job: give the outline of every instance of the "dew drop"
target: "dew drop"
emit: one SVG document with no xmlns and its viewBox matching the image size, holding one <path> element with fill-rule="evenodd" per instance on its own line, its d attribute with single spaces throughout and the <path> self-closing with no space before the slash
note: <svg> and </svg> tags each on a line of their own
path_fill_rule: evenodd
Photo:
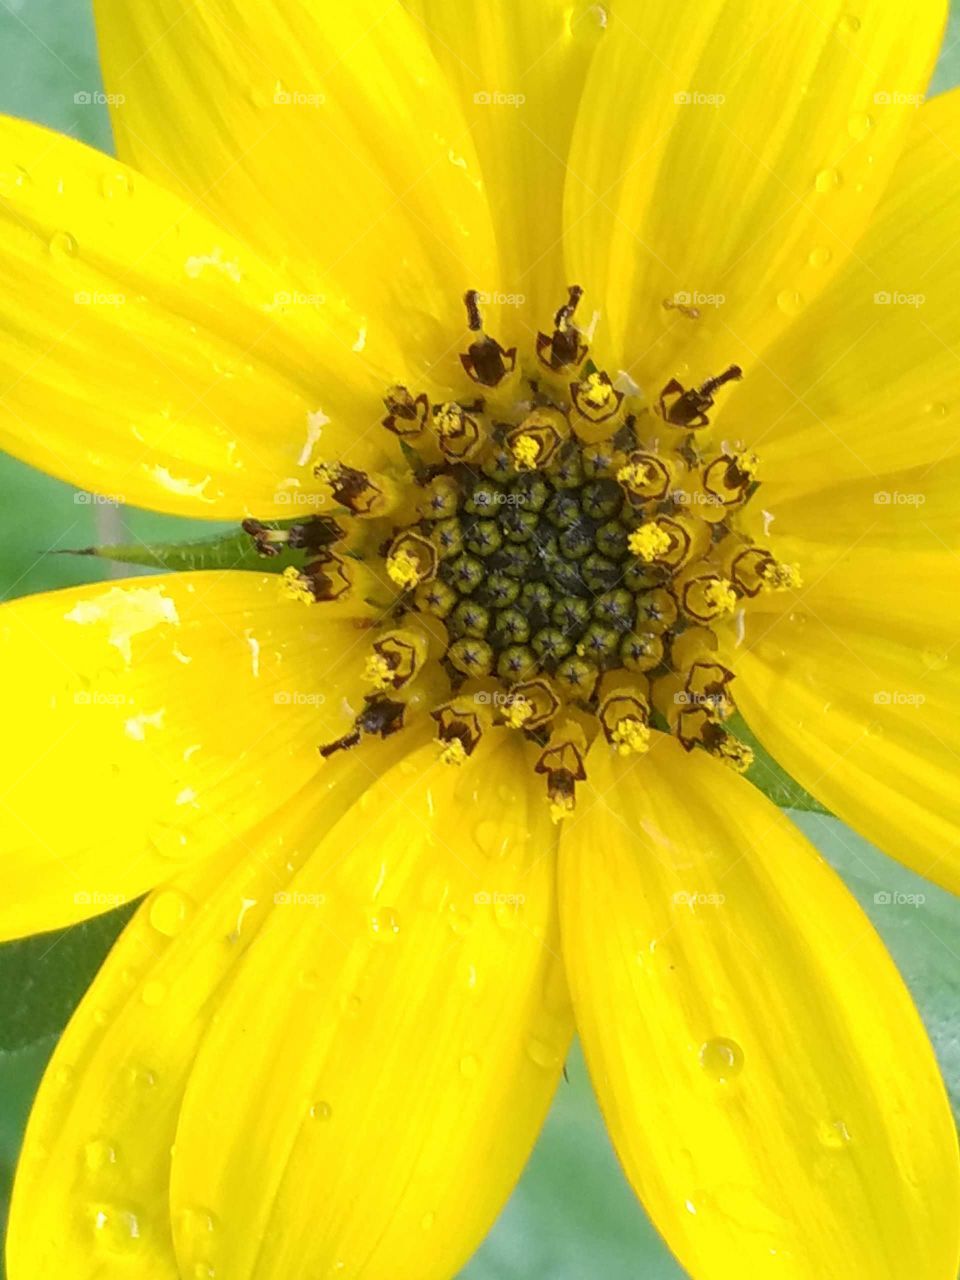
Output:
<svg viewBox="0 0 960 1280">
<path fill-rule="evenodd" d="M 156 980 L 150 980 L 144 986 L 141 994 L 141 998 L 144 1004 L 150 1007 L 156 1007 L 163 1003 L 167 995 L 167 988 L 165 984 Z"/>
<path fill-rule="evenodd" d="M 460 1060 L 459 1065 L 459 1069 L 462 1076 L 467 1079 L 472 1079 L 476 1077 L 479 1071 L 479 1061 L 476 1056 L 471 1054 L 463 1056 Z"/>
<path fill-rule="evenodd" d="M 868 135 L 872 128 L 874 123 L 872 117 L 865 113 L 859 113 L 851 116 L 848 121 L 847 127 L 849 135 L 856 141 L 861 141 Z"/>
<path fill-rule="evenodd" d="M 532 1036 L 526 1043 L 526 1052 L 531 1061 L 539 1067 L 546 1069 L 554 1069 L 560 1064 L 561 1058 L 556 1049 L 545 1041 Z"/>
<path fill-rule="evenodd" d="M 723 1036 L 706 1041 L 701 1047 L 699 1056 L 702 1067 L 711 1079 L 719 1083 L 726 1083 L 739 1074 L 742 1069 L 744 1060 L 742 1048 L 734 1041 Z"/>
<path fill-rule="evenodd" d="M 474 829 L 474 839 L 481 852 L 486 856 L 492 858 L 504 857 L 509 850 L 510 842 L 510 834 L 503 824 L 491 819 L 487 819 L 480 822 Z"/>
<path fill-rule="evenodd" d="M 322 1122 L 330 1120 L 334 1111 L 328 1101 L 318 1101 L 310 1106 L 308 1114 L 310 1118 Z"/>
<path fill-rule="evenodd" d="M 587 44 L 593 44 L 601 38 L 608 25 L 610 13 L 603 4 L 580 4 L 574 5 L 570 15 L 569 22 L 570 33 L 577 39 Z"/>
<path fill-rule="evenodd" d="M 370 931 L 377 940 L 385 942 L 394 942 L 400 930 L 400 921 L 397 912 L 392 908 L 384 908 L 370 916 Z"/>
<path fill-rule="evenodd" d="M 149 1090 L 155 1087 L 157 1082 L 156 1072 L 141 1064 L 133 1064 L 127 1070 L 127 1077 L 130 1084 L 139 1089 Z"/>
<path fill-rule="evenodd" d="M 843 32 L 849 34 L 856 34 L 861 29 L 861 19 L 855 15 L 847 14 L 842 17 L 839 22 L 839 29 Z"/>
<path fill-rule="evenodd" d="M 471 917 L 463 912 L 453 904 L 450 904 L 448 910 L 448 923 L 453 933 L 460 937 L 464 937 L 470 931 L 472 923 Z"/>
<path fill-rule="evenodd" d="M 816 175 L 814 184 L 817 191 L 821 193 L 827 193 L 834 190 L 840 185 L 841 177 L 839 171 L 834 168 L 826 168 L 819 171 Z"/>
<path fill-rule="evenodd" d="M 76 258 L 78 251 L 78 244 L 74 236 L 65 231 L 56 231 L 49 241 L 49 252 L 56 258 L 63 259 Z"/>
<path fill-rule="evenodd" d="M 494 915 L 497 923 L 503 930 L 512 930 L 517 927 L 521 911 L 521 905 L 519 901 L 498 899 L 494 905 Z"/>
<path fill-rule="evenodd" d="M 808 258 L 809 266 L 817 268 L 821 268 L 827 265 L 832 259 L 832 253 L 830 249 L 826 247 L 816 247 L 810 253 Z"/>
<path fill-rule="evenodd" d="M 109 199 L 132 195 L 132 185 L 127 174 L 121 171 L 116 171 L 102 177 L 100 185 L 102 195 Z"/>
<path fill-rule="evenodd" d="M 113 1253 L 129 1253 L 139 1249 L 142 1244 L 141 1222 L 136 1212 L 131 1207 L 102 1203 L 91 1205 L 89 1210 L 96 1243 L 101 1248 Z"/>
<path fill-rule="evenodd" d="M 842 1150 L 853 1140 L 846 1125 L 841 1119 L 830 1122 L 823 1122 L 818 1129 L 818 1139 L 823 1146 L 833 1150 Z"/>
<path fill-rule="evenodd" d="M 151 902 L 149 910 L 149 921 L 153 928 L 165 937 L 174 937 L 181 931 L 186 915 L 186 903 L 181 894 L 174 890 L 163 890 Z"/>
<path fill-rule="evenodd" d="M 949 657 L 946 652 L 927 649 L 922 652 L 922 659 L 927 668 L 932 671 L 943 671 L 949 664 Z"/>
<path fill-rule="evenodd" d="M 26 170 L 20 166 L 13 166 L 11 169 L 0 171 L 0 197 L 12 197 L 29 184 L 29 176 Z"/>
<path fill-rule="evenodd" d="M 341 1006 L 345 1017 L 352 1019 L 358 1018 L 362 1010 L 362 1001 L 360 997 L 355 994 L 348 994 L 342 998 Z"/>
<path fill-rule="evenodd" d="M 115 1147 L 105 1139 L 93 1139 L 85 1145 L 83 1154 L 85 1167 L 91 1174 L 99 1174 L 117 1162 L 117 1153 Z"/>
<path fill-rule="evenodd" d="M 804 304 L 804 300 L 802 296 L 797 290 L 791 289 L 784 289 L 777 296 L 777 305 L 787 315 L 797 315 L 802 309 Z"/>
<path fill-rule="evenodd" d="M 946 404 L 939 402 L 928 402 L 924 407 L 924 412 L 930 416 L 942 418 L 947 416 L 948 410 Z"/>
</svg>

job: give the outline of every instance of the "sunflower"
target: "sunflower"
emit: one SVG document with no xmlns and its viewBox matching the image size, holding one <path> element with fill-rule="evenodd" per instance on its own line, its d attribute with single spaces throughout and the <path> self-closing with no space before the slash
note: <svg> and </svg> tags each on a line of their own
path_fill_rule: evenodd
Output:
<svg viewBox="0 0 960 1280">
<path fill-rule="evenodd" d="M 149 891 L 59 1043 L 35 1103 L 15 1186 L 8 1253 L 12 1278 L 435 1280 L 455 1275 L 493 1222 L 522 1169 L 554 1093 L 575 1026 L 625 1175 L 690 1276 L 954 1280 L 957 1266 L 957 1141 L 934 1057 L 900 975 L 844 886 L 750 778 L 752 754 L 737 717 L 818 801 L 908 865 L 954 889 L 960 883 L 956 634 L 960 266 L 956 92 L 921 105 L 944 21 L 943 6 L 703 0 L 592 5 L 556 0 L 354 0 L 349 6 L 255 0 L 97 0 L 101 54 L 120 162 L 20 120 L 0 120 L 1 445 L 85 489 L 176 514 L 240 522 L 261 567 L 136 577 L 23 599 L 0 611 L 8 736 L 3 794 L 2 937 L 60 927 Z"/>
</svg>

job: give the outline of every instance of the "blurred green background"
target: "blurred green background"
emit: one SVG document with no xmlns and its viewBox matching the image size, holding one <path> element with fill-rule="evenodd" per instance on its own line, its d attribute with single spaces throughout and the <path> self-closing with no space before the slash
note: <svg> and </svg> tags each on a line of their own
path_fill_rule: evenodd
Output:
<svg viewBox="0 0 960 1280">
<path fill-rule="evenodd" d="M 619 1171 L 591 1096 L 582 1058 L 576 1053 L 530 1167 L 487 1242 L 464 1273 L 465 1280 L 582 1280 L 586 1277 L 610 1279 L 682 1280 L 683 1275 L 636 1204 Z M 802 814 L 797 822 L 843 876 L 881 931 L 914 994 L 934 1042 L 956 1107 L 960 1094 L 960 904 L 888 860 L 840 823 L 816 814 Z M 0 1218 L 2 1222 L 22 1130 L 33 1094 L 56 1037 L 123 921 L 107 917 L 86 928 L 0 948 Z M 96 542 L 147 541 L 188 535 L 195 526 L 139 511 L 80 502 L 74 490 L 0 454 L 0 600 L 110 574 L 109 564 L 62 555 L 62 550 Z M 101 89 L 89 0 L 0 0 L 0 111 L 38 121 L 109 150 L 110 130 L 105 107 L 75 102 L 75 94 Z M 956 1 L 933 88 L 938 93 L 960 82 L 960 0 Z M 925 893 L 921 907 L 874 905 L 875 892 Z"/>
</svg>

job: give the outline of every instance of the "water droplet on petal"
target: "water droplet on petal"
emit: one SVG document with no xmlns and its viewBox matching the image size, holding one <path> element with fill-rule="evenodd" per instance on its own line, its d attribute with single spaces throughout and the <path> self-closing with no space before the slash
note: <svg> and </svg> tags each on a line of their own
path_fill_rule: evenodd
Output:
<svg viewBox="0 0 960 1280">
<path fill-rule="evenodd" d="M 743 1067 L 744 1057 L 741 1047 L 733 1040 L 723 1037 L 718 1037 L 705 1042 L 701 1047 L 699 1056 L 702 1067 L 709 1076 L 718 1083 L 726 1083 L 739 1074 Z"/>
<path fill-rule="evenodd" d="M 463 1056 L 460 1060 L 459 1067 L 461 1075 L 468 1080 L 476 1077 L 479 1071 L 479 1061 L 476 1056 L 471 1054 Z"/>
<path fill-rule="evenodd" d="M 150 980 L 144 986 L 141 994 L 142 1002 L 150 1007 L 156 1007 L 163 1003 L 167 995 L 167 988 L 165 984 L 156 980 Z"/>
<path fill-rule="evenodd" d="M 527 1042 L 526 1049 L 528 1057 L 538 1066 L 545 1069 L 554 1069 L 560 1065 L 561 1055 L 553 1046 L 538 1038 L 532 1036 Z"/>
<path fill-rule="evenodd" d="M 154 929 L 166 937 L 173 937 L 181 931 L 186 915 L 186 903 L 182 895 L 175 890 L 162 890 L 152 901 L 149 908 L 149 920 Z"/>
<path fill-rule="evenodd" d="M 370 917 L 370 928 L 371 932 L 377 940 L 385 942 L 394 942 L 400 931 L 400 921 L 397 912 L 392 908 L 383 908 Z"/>
<path fill-rule="evenodd" d="M 569 20 L 569 28 L 572 35 L 583 43 L 590 44 L 596 43 L 602 36 L 608 25 L 609 15 L 607 8 L 601 4 L 587 4 L 579 3 L 572 9 Z"/>
<path fill-rule="evenodd" d="M 850 1133 L 845 1123 L 841 1120 L 823 1122 L 818 1128 L 818 1139 L 822 1145 L 833 1150 L 840 1150 L 845 1148 L 852 1140 Z"/>
<path fill-rule="evenodd" d="M 927 649 L 922 652 L 923 661 L 927 668 L 932 671 L 943 671 L 949 664 L 949 657 L 946 652 Z"/>
<path fill-rule="evenodd" d="M 815 189 L 821 193 L 827 193 L 834 190 L 840 185 L 841 177 L 839 171 L 834 168 L 826 168 L 818 172 L 815 178 Z"/>
<path fill-rule="evenodd" d="M 74 236 L 65 231 L 57 231 L 51 238 L 49 242 L 49 250 L 52 256 L 62 259 L 76 258 L 78 251 L 78 244 Z"/>
<path fill-rule="evenodd" d="M 101 180 L 101 192 L 104 197 L 109 199 L 132 195 L 132 185 L 127 174 L 122 171 L 117 171 L 103 176 Z"/>
<path fill-rule="evenodd" d="M 93 1139 L 85 1145 L 83 1154 L 85 1167 L 91 1173 L 100 1173 L 111 1166 L 116 1164 L 117 1153 L 115 1148 L 107 1139 Z"/>
<path fill-rule="evenodd" d="M 871 116 L 865 113 L 859 113 L 851 116 L 848 121 L 848 132 L 853 139 L 859 141 L 863 140 L 869 133 L 873 126 L 873 120 Z"/>
<path fill-rule="evenodd" d="M 809 265 L 816 268 L 821 268 L 827 265 L 832 259 L 832 253 L 830 249 L 826 247 L 816 247 L 810 253 L 808 259 Z"/>
<path fill-rule="evenodd" d="M 140 1218 L 135 1210 L 128 1206 L 100 1203 L 89 1206 L 89 1213 L 97 1246 L 111 1253 L 129 1253 L 139 1249 L 142 1245 L 142 1234 Z"/>
<path fill-rule="evenodd" d="M 941 402 L 928 402 L 924 407 L 924 412 L 930 416 L 942 418 L 947 416 L 948 412 L 948 406 Z"/>
<path fill-rule="evenodd" d="M 308 1114 L 311 1119 L 323 1122 L 331 1119 L 333 1112 L 331 1105 L 326 1101 L 318 1101 L 310 1106 Z"/>
<path fill-rule="evenodd" d="M 777 297 L 777 305 L 786 315 L 796 315 L 801 311 L 804 305 L 804 300 L 801 294 L 796 289 L 785 289 L 780 292 Z"/>
<path fill-rule="evenodd" d="M 842 17 L 838 24 L 839 28 L 843 33 L 850 34 L 856 34 L 861 28 L 861 19 L 855 15 L 847 14 Z"/>
</svg>

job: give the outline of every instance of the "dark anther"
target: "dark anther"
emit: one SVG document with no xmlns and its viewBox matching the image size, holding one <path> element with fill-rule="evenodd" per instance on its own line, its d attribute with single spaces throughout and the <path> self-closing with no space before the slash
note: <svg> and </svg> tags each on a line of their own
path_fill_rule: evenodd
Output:
<svg viewBox="0 0 960 1280">
<path fill-rule="evenodd" d="M 583 293 L 581 286 L 569 286 L 567 302 L 557 310 L 554 320 L 554 331 L 552 335 L 539 332 L 536 339 L 537 356 L 546 367 L 556 373 L 580 365 L 587 354 L 587 345 L 582 340 L 582 335 L 573 322 L 574 314 Z"/>
<path fill-rule="evenodd" d="M 397 386 L 391 388 L 383 399 L 389 415 L 382 420 L 382 425 L 401 438 L 419 436 L 427 424 L 430 406 L 428 397 L 424 392 L 414 398 L 405 386 Z"/>
<path fill-rule="evenodd" d="M 274 557 L 280 554 L 283 548 L 283 544 L 288 540 L 288 534 L 280 530 L 270 528 L 259 521 L 249 518 L 243 521 L 241 527 L 253 540 L 257 554 L 264 557 Z"/>
<path fill-rule="evenodd" d="M 675 426 L 693 429 L 710 425 L 706 411 L 714 404 L 713 395 L 718 389 L 730 381 L 739 380 L 742 376 L 742 369 L 734 364 L 720 374 L 707 379 L 699 388 L 685 389 L 677 379 L 671 379 L 662 390 L 659 399 L 659 410 L 665 421 Z"/>
<path fill-rule="evenodd" d="M 475 382 L 484 386 L 494 388 L 516 368 L 516 347 L 507 350 L 482 331 L 482 320 L 479 308 L 479 293 L 475 290 L 470 290 L 463 296 L 467 313 L 468 329 L 480 336 L 470 344 L 466 353 L 461 353 L 460 360 L 467 375 Z"/>
<path fill-rule="evenodd" d="M 319 748 L 320 755 L 326 759 L 339 751 L 357 746 L 364 734 L 375 735 L 385 738 L 398 731 L 403 727 L 405 704 L 377 695 L 367 698 L 365 707 L 356 718 L 353 731 L 334 741 Z"/>
<path fill-rule="evenodd" d="M 289 546 L 293 549 L 317 550 L 331 546 L 345 537 L 345 530 L 333 517 L 315 516 L 301 524 L 291 526 L 289 530 Z"/>
<path fill-rule="evenodd" d="M 332 466 L 320 463 L 316 470 L 316 474 L 330 485 L 332 495 L 335 501 L 358 515 L 370 513 L 382 493 L 370 480 L 365 472 L 343 464 Z"/>
</svg>

